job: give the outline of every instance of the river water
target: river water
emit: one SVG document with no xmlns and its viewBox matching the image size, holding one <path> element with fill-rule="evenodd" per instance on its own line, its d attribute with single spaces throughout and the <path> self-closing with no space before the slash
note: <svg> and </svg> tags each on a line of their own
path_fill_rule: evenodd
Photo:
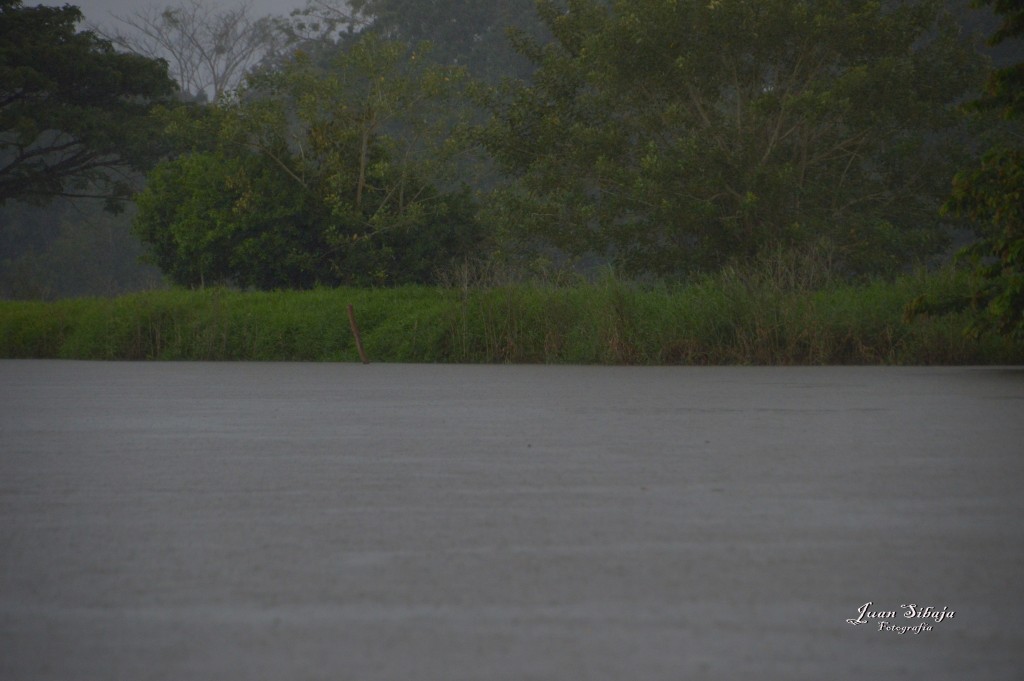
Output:
<svg viewBox="0 0 1024 681">
<path fill-rule="evenodd" d="M 0 363 L 0 680 L 97 679 L 607 680 L 716 679 L 1019 679 L 1024 667 L 1024 371 L 1013 368 L 704 368 L 4 361 Z"/>
</svg>

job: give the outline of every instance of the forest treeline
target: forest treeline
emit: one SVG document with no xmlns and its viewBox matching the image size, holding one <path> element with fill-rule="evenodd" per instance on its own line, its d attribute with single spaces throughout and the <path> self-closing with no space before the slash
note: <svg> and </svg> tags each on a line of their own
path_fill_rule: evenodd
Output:
<svg viewBox="0 0 1024 681">
<path fill-rule="evenodd" d="M 244 5 L 222 10 L 204 0 L 188 0 L 121 19 L 120 27 L 83 27 L 77 9 L 25 7 L 20 0 L 0 0 L 0 210 L 0 284 L 6 297 L 38 297 L 75 291 L 75 270 L 91 294 L 151 287 L 158 277 L 187 289 L 220 286 L 259 290 L 436 285 L 469 270 L 519 281 L 583 276 L 610 268 L 620 277 L 651 285 L 685 284 L 725 271 L 751 272 L 779 253 L 822 283 L 889 281 L 917 266 L 946 264 L 957 245 L 972 244 L 959 260 L 975 274 L 961 302 L 987 312 L 978 321 L 1013 335 L 1024 330 L 1021 238 L 1020 9 L 999 3 L 927 0 L 517 0 L 498 4 L 459 0 L 319 0 L 287 17 L 252 17 Z M 911 313 L 936 313 L 938 301 L 915 299 Z M 143 251 L 154 271 L 126 266 Z"/>
</svg>

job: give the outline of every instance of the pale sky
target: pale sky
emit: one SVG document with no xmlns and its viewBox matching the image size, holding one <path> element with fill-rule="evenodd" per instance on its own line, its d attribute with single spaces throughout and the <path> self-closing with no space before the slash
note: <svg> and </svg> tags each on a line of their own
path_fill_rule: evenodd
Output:
<svg viewBox="0 0 1024 681">
<path fill-rule="evenodd" d="M 106 26 L 113 24 L 113 16 L 128 16 L 139 10 L 154 6 L 160 8 L 177 5 L 176 0 L 24 0 L 23 5 L 28 6 L 42 5 L 59 6 L 70 4 L 81 8 L 85 18 L 85 23 Z M 254 16 L 260 16 L 268 14 L 287 15 L 294 9 L 305 5 L 304 0 L 249 0 Z M 239 0 L 210 0 L 216 5 L 229 7 L 239 4 Z"/>
</svg>

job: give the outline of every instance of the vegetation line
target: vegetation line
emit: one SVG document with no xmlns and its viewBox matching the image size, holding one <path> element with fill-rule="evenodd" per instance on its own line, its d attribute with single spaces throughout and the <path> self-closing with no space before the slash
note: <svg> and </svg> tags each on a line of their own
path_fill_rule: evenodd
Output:
<svg viewBox="0 0 1024 681">
<path fill-rule="evenodd" d="M 373 349 L 376 361 L 399 362 L 635 364 L 759 364 L 763 365 L 886 364 L 1016 364 L 1024 362 L 1024 346 L 988 332 L 973 337 L 963 334 L 966 313 L 906 318 L 907 302 L 925 296 L 937 300 L 959 300 L 970 290 L 965 275 L 952 271 L 906 275 L 893 281 L 834 285 L 814 290 L 728 270 L 686 285 L 643 286 L 607 276 L 597 282 L 560 286 L 534 282 L 498 286 L 449 288 L 414 286 L 385 289 L 317 289 L 310 291 L 243 292 L 227 289 L 156 291 L 113 298 L 0 303 L 0 357 L 126 360 L 215 360 L 360 361 L 356 338 L 342 332 L 349 304 L 360 308 L 362 339 Z"/>
</svg>

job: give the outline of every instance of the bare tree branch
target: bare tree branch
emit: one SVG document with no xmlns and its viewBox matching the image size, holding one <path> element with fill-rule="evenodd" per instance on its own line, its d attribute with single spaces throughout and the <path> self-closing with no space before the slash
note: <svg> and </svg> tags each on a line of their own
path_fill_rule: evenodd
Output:
<svg viewBox="0 0 1024 681">
<path fill-rule="evenodd" d="M 221 8 L 212 0 L 177 0 L 177 4 L 160 9 L 155 5 L 126 16 L 114 16 L 121 26 L 110 32 L 94 29 L 117 46 L 140 55 L 166 60 L 172 75 L 184 91 L 196 97 L 204 97 L 215 100 L 239 86 L 245 75 L 275 48 L 279 35 L 270 18 L 253 17 L 251 0 L 241 0 L 233 7 Z"/>
</svg>

